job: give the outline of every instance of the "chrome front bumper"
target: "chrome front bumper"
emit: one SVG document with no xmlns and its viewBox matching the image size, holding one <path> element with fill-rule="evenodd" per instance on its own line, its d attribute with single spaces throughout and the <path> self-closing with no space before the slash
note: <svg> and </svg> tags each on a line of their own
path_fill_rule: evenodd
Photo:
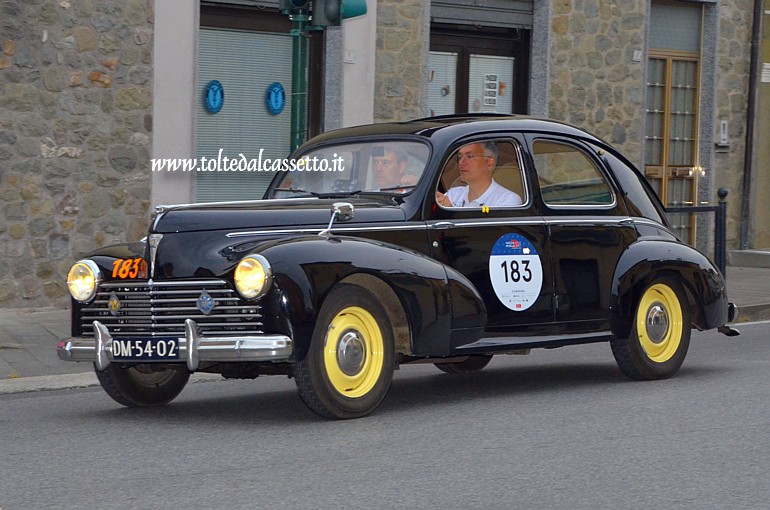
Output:
<svg viewBox="0 0 770 510">
<path fill-rule="evenodd" d="M 205 337 L 200 335 L 197 324 L 188 318 L 185 322 L 185 336 L 178 338 L 179 346 L 179 359 L 174 361 L 165 360 L 164 363 L 174 362 L 185 363 L 192 373 L 197 370 L 201 361 L 223 362 L 234 361 L 287 361 L 292 353 L 292 341 L 289 337 L 281 335 L 260 335 L 236 337 Z M 98 321 L 93 322 L 95 339 L 74 338 L 59 343 L 57 349 L 59 358 L 68 361 L 81 361 L 94 362 L 97 370 L 104 371 L 113 360 L 112 353 L 112 337 L 107 327 Z"/>
</svg>

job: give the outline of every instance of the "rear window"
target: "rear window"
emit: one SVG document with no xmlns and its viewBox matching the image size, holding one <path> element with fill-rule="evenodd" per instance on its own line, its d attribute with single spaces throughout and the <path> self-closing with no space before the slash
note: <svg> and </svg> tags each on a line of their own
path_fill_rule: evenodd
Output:
<svg viewBox="0 0 770 510">
<path fill-rule="evenodd" d="M 590 157 L 580 149 L 572 145 L 556 141 L 536 140 L 533 145 L 533 155 L 544 202 L 550 206 L 610 206 L 614 204 L 614 197 L 609 187 L 598 168 Z"/>
</svg>

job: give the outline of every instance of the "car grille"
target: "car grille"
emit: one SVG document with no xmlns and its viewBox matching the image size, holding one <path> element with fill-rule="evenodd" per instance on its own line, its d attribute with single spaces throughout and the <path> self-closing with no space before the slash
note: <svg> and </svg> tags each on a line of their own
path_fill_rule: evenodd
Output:
<svg viewBox="0 0 770 510">
<path fill-rule="evenodd" d="M 233 336 L 245 333 L 261 333 L 263 326 L 261 308 L 258 304 L 246 302 L 222 280 L 198 281 L 109 282 L 101 285 L 94 300 L 81 308 L 82 336 L 93 336 L 93 321 L 97 320 L 106 326 L 113 337 L 142 336 L 168 336 L 183 337 L 185 320 L 192 319 L 198 324 L 202 336 Z M 215 305 L 207 315 L 196 306 L 204 290 L 213 300 Z M 110 301 L 113 295 L 119 300 L 120 306 L 116 313 L 110 311 Z"/>
</svg>

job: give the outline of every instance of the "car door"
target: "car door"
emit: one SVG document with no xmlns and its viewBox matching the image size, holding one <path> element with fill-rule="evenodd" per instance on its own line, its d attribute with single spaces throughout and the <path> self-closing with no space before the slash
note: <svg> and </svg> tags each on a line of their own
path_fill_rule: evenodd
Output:
<svg viewBox="0 0 770 510">
<path fill-rule="evenodd" d="M 570 332 L 592 331 L 609 328 L 609 311 L 612 281 L 616 265 L 623 251 L 636 237 L 636 232 L 615 185 L 598 155 L 602 151 L 586 142 L 550 135 L 528 135 L 527 139 L 538 180 L 537 184 L 542 200 L 554 280 L 556 322 L 571 324 Z"/>
<path fill-rule="evenodd" d="M 522 139 L 516 136 L 468 140 L 451 148 L 444 163 L 437 191 L 448 194 L 449 189 L 464 185 L 457 160 L 462 147 L 469 142 L 492 141 L 498 148 L 497 165 L 493 172 L 495 182 L 519 195 L 523 203 L 513 206 L 460 206 L 444 207 L 435 201 L 426 220 L 432 257 L 456 269 L 469 279 L 484 298 L 488 316 L 487 335 L 502 336 L 525 330 L 528 326 L 552 322 L 554 318 L 552 271 L 547 253 L 546 224 L 532 198 L 531 178 L 524 172 Z"/>
</svg>

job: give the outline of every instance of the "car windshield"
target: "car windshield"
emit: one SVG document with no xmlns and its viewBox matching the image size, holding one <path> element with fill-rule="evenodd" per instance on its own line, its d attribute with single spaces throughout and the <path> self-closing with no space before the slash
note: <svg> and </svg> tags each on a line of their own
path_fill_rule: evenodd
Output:
<svg viewBox="0 0 770 510">
<path fill-rule="evenodd" d="M 275 177 L 275 186 L 267 198 L 295 198 L 313 196 L 343 196 L 363 193 L 404 194 L 409 193 L 418 182 L 424 172 L 429 153 L 428 145 L 413 141 L 380 141 L 349 143 L 315 148 L 301 155 L 297 160 L 289 162 L 288 169 Z"/>
</svg>

